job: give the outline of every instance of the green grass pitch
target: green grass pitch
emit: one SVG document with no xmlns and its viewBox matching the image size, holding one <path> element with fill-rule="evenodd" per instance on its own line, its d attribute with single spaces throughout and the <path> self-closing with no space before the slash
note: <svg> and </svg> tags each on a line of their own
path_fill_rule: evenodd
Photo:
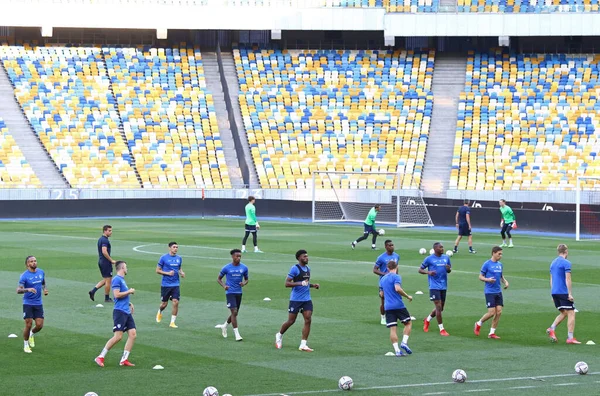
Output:
<svg viewBox="0 0 600 396">
<path fill-rule="evenodd" d="M 431 229 L 387 229 L 386 238 L 380 238 L 378 251 L 372 251 L 368 240 L 352 251 L 349 243 L 362 233 L 362 225 L 332 225 L 262 221 L 259 244 L 265 254 L 246 253 L 241 260 L 249 266 L 251 281 L 245 289 L 239 324 L 244 341 L 237 344 L 231 336 L 225 340 L 214 326 L 228 316 L 223 291 L 216 282 L 219 269 L 229 261 L 229 249 L 239 247 L 243 231 L 243 219 L 157 219 L 10 221 L 0 222 L 0 316 L 0 374 L 2 395 L 83 395 L 90 390 L 102 395 L 200 394 L 209 384 L 234 395 L 337 393 L 337 379 L 346 374 L 354 379 L 355 392 L 366 395 L 453 394 L 482 391 L 535 395 L 572 392 L 582 395 L 597 395 L 600 384 L 600 346 L 566 345 L 566 322 L 558 328 L 559 344 L 551 344 L 544 333 L 557 313 L 549 294 L 548 267 L 559 241 L 570 245 L 576 304 L 579 310 L 575 335 L 581 341 L 593 340 L 600 343 L 598 294 L 600 282 L 599 244 L 515 233 L 515 249 L 506 249 L 503 261 L 510 288 L 504 293 L 505 309 L 497 332 L 501 340 L 486 339 L 490 321 L 484 325 L 481 338 L 473 336 L 473 323 L 486 311 L 482 283 L 478 279 L 479 269 L 500 237 L 495 234 L 474 234 L 475 255 L 468 254 L 464 240 L 459 254 L 452 258 L 454 271 L 450 275 L 444 325 L 452 337 L 440 337 L 434 320 L 429 333 L 422 333 L 422 320 L 431 309 L 426 276 L 416 273 L 422 259 L 417 250 L 439 240 L 450 250 L 456 233 Z M 96 308 L 86 293 L 99 279 L 96 245 L 103 223 L 113 224 L 112 256 L 129 262 L 128 285 L 138 290 L 132 299 L 139 336 L 130 358 L 135 368 L 118 367 L 124 342 L 108 353 L 105 369 L 92 362 L 112 333 L 112 307 Z M 400 271 L 405 289 L 415 297 L 407 306 L 416 319 L 409 343 L 415 354 L 406 358 L 386 357 L 391 348 L 388 329 L 379 324 L 377 278 L 372 272 L 372 263 L 382 251 L 384 239 L 392 238 L 401 257 Z M 313 282 L 321 284 L 321 290 L 311 290 L 315 309 L 309 345 L 316 350 L 311 354 L 299 352 L 301 319 L 285 334 L 283 350 L 274 349 L 274 335 L 287 316 L 288 291 L 283 282 L 299 248 L 308 250 Z M 24 271 L 24 257 L 33 254 L 46 272 L 50 294 L 43 299 L 46 316 L 45 329 L 36 337 L 36 346 L 30 356 L 22 352 L 21 296 L 15 293 L 19 274 Z M 162 324 L 154 323 L 159 302 L 160 276 L 154 273 L 157 260 L 172 239 L 179 243 L 186 277 L 183 281 L 178 329 L 168 328 L 169 307 Z M 469 379 L 464 385 L 451 383 L 451 372 L 459 367 L 466 371 Z M 586 361 L 591 369 L 587 376 L 574 375 L 575 362 Z M 161 371 L 151 370 L 156 363 L 166 367 Z M 12 332 L 19 338 L 6 338 Z"/>
</svg>

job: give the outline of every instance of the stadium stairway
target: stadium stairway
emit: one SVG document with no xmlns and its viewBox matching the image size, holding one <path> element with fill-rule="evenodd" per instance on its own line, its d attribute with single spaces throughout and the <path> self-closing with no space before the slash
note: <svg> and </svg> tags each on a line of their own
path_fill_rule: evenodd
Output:
<svg viewBox="0 0 600 396">
<path fill-rule="evenodd" d="M 459 94 L 464 90 L 467 60 L 465 56 L 446 55 L 442 53 L 436 55 L 432 87 L 434 98 L 431 127 L 428 141 L 421 187 L 428 196 L 441 196 L 448 188 L 450 177 L 456 130 Z"/>
<path fill-rule="evenodd" d="M 440 0 L 440 4 L 439 9 L 442 12 L 456 12 L 457 8 L 457 0 Z"/>
<path fill-rule="evenodd" d="M 44 187 L 49 188 L 69 188 L 70 186 L 60 173 L 56 165 L 44 148 L 42 144 L 35 134 L 15 98 L 13 87 L 3 66 L 0 66 L 0 114 L 19 148 L 34 172 Z"/>
<path fill-rule="evenodd" d="M 248 159 L 247 164 L 249 168 L 249 188 L 260 188 L 260 184 L 258 178 L 254 162 L 252 158 L 244 125 L 241 113 L 239 101 L 239 82 L 232 52 L 221 52 L 221 57 L 225 76 L 228 88 L 234 114 L 234 118 L 239 135 L 243 152 L 246 159 Z"/>
</svg>

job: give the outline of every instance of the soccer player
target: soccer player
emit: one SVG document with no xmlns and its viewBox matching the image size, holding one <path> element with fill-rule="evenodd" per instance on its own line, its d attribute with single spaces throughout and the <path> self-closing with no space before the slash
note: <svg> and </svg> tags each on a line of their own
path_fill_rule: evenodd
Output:
<svg viewBox="0 0 600 396">
<path fill-rule="evenodd" d="M 157 274 L 162 275 L 161 288 L 161 303 L 156 318 L 156 322 L 160 323 L 162 319 L 162 313 L 167 306 L 169 299 L 172 301 L 172 312 L 171 321 L 169 327 L 174 328 L 179 328 L 175 323 L 178 312 L 178 307 L 180 299 L 180 281 L 179 277 L 185 278 L 185 274 L 182 268 L 182 258 L 177 254 L 178 250 L 178 246 L 177 242 L 170 242 L 168 245 L 169 249 L 169 253 L 163 255 L 159 260 L 156 269 Z"/>
<path fill-rule="evenodd" d="M 468 238 L 469 253 L 476 253 L 472 246 L 472 230 L 470 212 L 469 203 L 471 202 L 465 198 L 463 206 L 459 207 L 455 216 L 456 226 L 458 230 L 458 235 L 454 247 L 453 252 L 458 254 L 458 246 L 463 236 L 467 236 Z"/>
<path fill-rule="evenodd" d="M 492 324 L 488 338 L 495 339 L 501 339 L 495 333 L 503 308 L 503 297 L 501 289 L 501 280 L 504 284 L 504 289 L 508 288 L 509 284 L 503 274 L 503 265 L 500 261 L 502 257 L 502 248 L 498 246 L 492 247 L 492 257 L 483 264 L 478 280 L 485 282 L 484 290 L 488 311 L 479 321 L 475 323 L 474 330 L 475 335 L 479 336 L 482 324 L 489 319 L 493 318 Z"/>
<path fill-rule="evenodd" d="M 257 232 L 260 228 L 256 218 L 255 197 L 249 195 L 248 199 L 248 203 L 245 207 L 246 216 L 245 227 L 245 235 L 242 242 L 242 247 L 241 252 L 244 253 L 246 252 L 246 243 L 249 235 L 252 234 L 253 239 L 254 251 L 256 253 L 264 253 L 258 248 L 257 241 Z"/>
<path fill-rule="evenodd" d="M 275 344 L 277 349 L 281 349 L 283 335 L 295 322 L 298 314 L 302 313 L 304 320 L 304 326 L 302 332 L 302 337 L 299 350 L 306 352 L 314 352 L 307 344 L 307 340 L 309 336 L 313 310 L 313 305 L 310 293 L 310 288 L 320 289 L 320 285 L 310 283 L 310 269 L 308 265 L 309 260 L 308 255 L 306 250 L 298 250 L 295 256 L 299 263 L 290 268 L 290 270 L 285 281 L 285 287 L 292 288 L 288 312 L 288 320 L 284 322 L 276 336 Z"/>
<path fill-rule="evenodd" d="M 401 288 L 402 282 L 401 278 L 397 271 L 398 264 L 394 261 L 387 262 L 388 273 L 380 279 L 380 294 L 382 294 L 385 302 L 385 311 L 387 326 L 390 330 L 390 339 L 394 348 L 396 356 L 400 357 L 406 355 L 401 351 L 403 350 L 408 354 L 412 354 L 412 350 L 407 345 L 408 339 L 410 335 L 412 326 L 411 317 L 403 302 L 402 297 L 406 297 L 411 302 L 413 297 L 409 295 Z M 404 327 L 402 343 L 398 347 L 397 322 L 399 321 L 403 323 Z"/>
<path fill-rule="evenodd" d="M 112 281 L 111 286 L 113 291 L 114 301 L 113 319 L 114 323 L 113 332 L 113 337 L 109 339 L 99 356 L 95 358 L 95 362 L 101 367 L 104 367 L 104 359 L 109 350 L 117 344 L 123 337 L 123 333 L 127 331 L 128 337 L 120 363 L 120 366 L 136 366 L 128 360 L 128 358 L 136 338 L 136 327 L 133 317 L 134 307 L 130 300 L 130 296 L 135 293 L 135 288 L 128 288 L 124 278 L 128 273 L 126 261 L 117 261 L 115 265 L 117 275 Z"/>
<path fill-rule="evenodd" d="M 575 318 L 575 314 L 574 299 L 572 295 L 571 262 L 567 260 L 568 254 L 568 247 L 564 243 L 557 246 L 558 256 L 553 261 L 550 266 L 550 279 L 551 293 L 556 307 L 560 313 L 555 319 L 550 328 L 547 329 L 547 334 L 552 342 L 557 342 L 557 338 L 555 332 L 557 326 L 567 317 L 568 337 L 565 343 L 570 344 L 581 344 L 574 338 Z"/>
<path fill-rule="evenodd" d="M 103 285 L 105 288 L 105 302 L 112 302 L 110 295 L 110 291 L 113 271 L 112 266 L 116 262 L 111 257 L 111 245 L 109 239 L 112 234 L 112 225 L 103 225 L 103 235 L 98 239 L 97 246 L 99 258 L 98 264 L 102 278 L 103 278 L 93 289 L 89 291 L 89 297 L 93 302 L 95 299 L 95 294 Z"/>
<path fill-rule="evenodd" d="M 516 218 L 512 209 L 507 205 L 505 200 L 501 199 L 499 202 L 501 215 L 501 224 L 500 222 L 501 230 L 501 234 L 503 242 L 499 247 L 507 247 L 512 248 L 514 247 L 512 239 L 511 230 L 517 227 Z M 506 244 L 506 235 L 509 239 L 509 245 Z"/>
<path fill-rule="evenodd" d="M 25 264 L 27 269 L 20 277 L 17 289 L 16 290 L 17 294 L 24 294 L 23 299 L 23 316 L 25 323 L 25 327 L 23 332 L 24 348 L 24 353 L 32 353 L 31 348 L 35 347 L 35 340 L 34 335 L 43 329 L 44 321 L 44 312 L 42 302 L 42 293 L 48 296 L 48 291 L 46 287 L 45 272 L 41 269 L 37 268 L 37 259 L 33 256 L 28 256 L 25 260 Z M 35 327 L 32 328 L 33 321 L 35 321 Z"/>
<path fill-rule="evenodd" d="M 373 208 L 371 208 L 364 222 L 364 231 L 363 235 L 351 243 L 352 249 L 354 249 L 358 243 L 368 238 L 369 234 L 372 234 L 372 250 L 376 249 L 376 242 L 378 234 L 377 230 L 375 228 L 375 220 L 378 213 L 380 209 L 380 205 L 376 204 Z"/>
<path fill-rule="evenodd" d="M 394 261 L 398 263 L 400 258 L 398 254 L 394 250 L 394 243 L 390 240 L 385 240 L 385 246 L 386 252 L 382 253 L 377 259 L 373 268 L 373 273 L 380 276 L 380 280 L 388 272 L 387 265 L 388 261 Z M 380 306 L 381 322 L 379 322 L 383 325 L 387 325 L 385 314 L 384 303 L 384 296 L 380 293 L 381 302 Z"/>
<path fill-rule="evenodd" d="M 227 327 L 231 322 L 235 336 L 237 342 L 244 340 L 239 333 L 238 328 L 237 316 L 242 303 L 242 288 L 248 284 L 249 280 L 248 275 L 248 267 L 241 262 L 241 251 L 238 249 L 234 249 L 229 252 L 232 258 L 232 262 L 224 266 L 221 270 L 218 277 L 217 282 L 225 289 L 227 305 L 231 313 L 223 325 L 220 325 L 223 337 L 227 339 Z M 221 280 L 226 276 L 226 284 Z"/>
<path fill-rule="evenodd" d="M 445 306 L 447 287 L 447 274 L 451 272 L 451 265 L 450 258 L 444 254 L 444 247 L 440 242 L 436 242 L 433 246 L 434 253 L 426 258 L 423 262 L 418 271 L 419 273 L 428 275 L 430 294 L 430 300 L 434 302 L 435 308 L 424 320 L 423 331 L 428 333 L 430 322 L 434 316 L 437 318 L 440 334 L 442 336 L 449 336 L 449 334 L 444 328 L 442 316 L 442 312 Z"/>
</svg>

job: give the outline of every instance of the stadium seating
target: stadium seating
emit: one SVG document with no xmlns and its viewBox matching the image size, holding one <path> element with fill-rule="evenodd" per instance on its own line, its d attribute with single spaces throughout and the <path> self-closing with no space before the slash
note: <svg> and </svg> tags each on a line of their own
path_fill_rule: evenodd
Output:
<svg viewBox="0 0 600 396">
<path fill-rule="evenodd" d="M 456 140 L 449 188 L 475 190 L 571 190 L 575 188 L 577 176 L 600 176 L 598 116 L 600 109 L 597 92 L 600 57 L 592 55 L 517 55 L 500 50 L 490 53 L 469 54 L 468 60 L 465 92 L 460 95 Z"/>
<path fill-rule="evenodd" d="M 15 88 L 15 94 L 34 130 L 69 183 L 74 187 L 116 187 L 123 188 L 140 186 L 130 163 L 129 153 L 118 129 L 119 119 L 115 110 L 113 97 L 109 90 L 109 83 L 100 49 L 95 48 L 49 47 L 22 46 L 0 46 L 4 65 Z"/>
<path fill-rule="evenodd" d="M 0 118 L 0 188 L 38 188 L 43 187 L 14 140 L 2 118 Z"/>
<path fill-rule="evenodd" d="M 599 12 L 598 0 L 458 0 L 458 8 L 459 12 L 476 12 L 507 13 L 538 13 L 561 12 Z"/>
<path fill-rule="evenodd" d="M 122 120 L 127 142 L 135 159 L 144 187 L 195 188 L 231 188 L 211 93 L 206 92 L 200 50 L 184 47 L 180 48 L 104 48 L 108 70 Z"/>
<path fill-rule="evenodd" d="M 434 56 L 433 52 L 415 53 L 408 51 L 288 51 L 239 49 L 234 52 L 241 93 L 239 98 L 249 143 L 261 185 L 266 188 L 302 188 L 312 183 L 312 171 L 373 172 L 399 172 L 403 174 L 402 188 L 419 188 L 430 123 L 432 104 L 431 84 Z M 393 188 L 393 177 L 371 175 L 336 178 L 333 183 L 350 188 Z M 316 180 L 316 187 L 330 187 L 328 179 L 322 178 Z"/>
</svg>

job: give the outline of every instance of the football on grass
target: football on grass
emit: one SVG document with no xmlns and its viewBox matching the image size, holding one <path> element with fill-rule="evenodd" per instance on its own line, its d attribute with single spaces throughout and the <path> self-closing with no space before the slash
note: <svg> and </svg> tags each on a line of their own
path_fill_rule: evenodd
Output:
<svg viewBox="0 0 600 396">
<path fill-rule="evenodd" d="M 464 383 L 467 379 L 467 375 L 465 371 L 461 369 L 456 369 L 452 374 L 452 378 L 454 382 L 459 383 Z"/>
<path fill-rule="evenodd" d="M 378 232 L 379 235 L 381 236 L 385 235 L 385 230 L 383 229 L 379 229 Z"/>
<path fill-rule="evenodd" d="M 338 386 L 341 390 L 351 390 L 353 386 L 353 380 L 348 376 L 344 376 L 339 379 Z"/>
<path fill-rule="evenodd" d="M 575 371 L 579 374 L 583 375 L 587 374 L 588 370 L 588 366 L 587 363 L 583 362 L 577 362 L 575 366 Z"/>
</svg>

